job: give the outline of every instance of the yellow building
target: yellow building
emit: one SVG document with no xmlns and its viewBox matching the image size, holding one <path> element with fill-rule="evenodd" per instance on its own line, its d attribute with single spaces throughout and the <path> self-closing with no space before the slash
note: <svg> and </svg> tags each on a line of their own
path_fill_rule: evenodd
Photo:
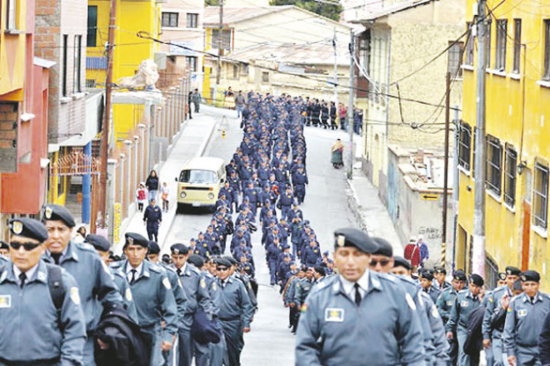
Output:
<svg viewBox="0 0 550 366">
<path fill-rule="evenodd" d="M 155 59 L 159 47 L 157 43 L 138 37 L 137 32 L 142 31 L 147 32 L 157 39 L 160 32 L 160 1 L 150 0 L 145 1 L 117 0 L 117 7 L 113 75 L 113 80 L 115 84 L 120 78 L 134 75 L 137 71 L 140 63 L 146 59 Z M 110 0 L 89 0 L 88 5 L 87 67 L 86 83 L 88 87 L 105 87 L 106 66 L 105 48 L 108 38 L 108 28 L 110 16 Z M 128 105 L 115 105 L 113 109 L 114 131 L 115 140 L 119 142 L 125 138 L 128 130 L 132 129 L 141 118 L 142 108 L 138 106 Z"/>
<path fill-rule="evenodd" d="M 550 273 L 546 262 L 550 255 L 548 236 L 548 192 L 550 157 L 550 131 L 548 124 L 550 117 L 550 5 L 540 1 L 534 6 L 520 0 L 511 0 L 502 3 L 496 0 L 488 0 L 488 8 L 492 10 L 488 43 L 486 106 L 486 208 L 485 212 L 486 244 L 486 279 L 491 283 L 497 270 L 501 272 L 506 265 L 514 265 L 539 271 L 544 279 L 543 288 L 550 289 Z M 474 137 L 476 121 L 476 90 L 477 38 L 469 37 L 464 56 L 464 74 L 463 121 L 459 129 L 459 213 L 455 253 L 456 267 L 470 270 L 472 261 L 474 190 Z M 475 0 L 468 0 L 466 5 L 468 28 L 474 20 Z"/>
</svg>

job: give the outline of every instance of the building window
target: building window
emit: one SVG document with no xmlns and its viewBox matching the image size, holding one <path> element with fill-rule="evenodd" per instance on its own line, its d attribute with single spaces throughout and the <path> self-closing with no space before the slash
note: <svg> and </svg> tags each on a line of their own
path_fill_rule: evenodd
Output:
<svg viewBox="0 0 550 366">
<path fill-rule="evenodd" d="M 448 72 L 450 72 L 452 78 L 458 78 L 462 77 L 462 68 L 461 68 L 464 49 L 464 42 L 450 42 L 450 47 L 448 53 Z"/>
<path fill-rule="evenodd" d="M 176 12 L 163 12 L 161 21 L 162 27 L 174 27 L 172 28 L 178 27 L 178 15 L 180 15 Z"/>
<path fill-rule="evenodd" d="M 504 195 L 503 193 L 505 203 L 514 208 L 515 200 L 516 181 L 517 161 L 517 153 L 511 146 L 507 146 L 505 153 L 505 168 L 504 191 Z"/>
<path fill-rule="evenodd" d="M 262 72 L 262 82 L 266 82 L 265 83 L 269 82 L 269 72 Z"/>
<path fill-rule="evenodd" d="M 82 35 L 76 35 L 74 42 L 74 55 L 73 84 L 73 88 L 75 93 L 82 92 L 81 83 L 81 70 L 82 60 L 81 56 L 82 50 L 81 51 L 82 43 Z"/>
<path fill-rule="evenodd" d="M 471 163 L 472 171 L 472 176 L 475 177 L 476 163 L 476 143 L 477 139 L 478 131 L 477 127 L 474 127 L 473 139 L 472 150 L 472 165 Z"/>
<path fill-rule="evenodd" d="M 62 96 L 67 96 L 67 79 L 68 75 L 67 71 L 68 65 L 68 35 L 63 35 L 62 52 L 62 86 L 61 84 L 62 90 Z"/>
<path fill-rule="evenodd" d="M 472 28 L 472 23 L 467 23 L 467 27 L 468 31 L 467 36 L 466 47 L 465 54 L 466 52 L 465 63 L 466 65 L 473 66 L 474 62 L 474 40 Z"/>
<path fill-rule="evenodd" d="M 233 77 L 234 79 L 238 79 L 239 73 L 239 65 L 233 65 Z"/>
<path fill-rule="evenodd" d="M 497 27 L 496 32 L 496 45 L 495 64 L 495 68 L 500 71 L 505 71 L 506 67 L 506 57 L 507 35 L 507 26 L 508 20 L 497 20 L 496 27 Z"/>
<path fill-rule="evenodd" d="M 194 13 L 187 13 L 186 18 L 187 16 L 187 20 L 186 27 L 189 28 L 197 28 L 198 26 L 198 14 Z"/>
<path fill-rule="evenodd" d="M 244 75 L 248 75 L 249 73 L 249 65 L 247 64 L 242 64 L 241 67 L 241 74 Z"/>
<path fill-rule="evenodd" d="M 498 139 L 489 135 L 487 137 L 487 144 L 486 179 L 487 188 L 492 191 L 498 195 L 500 195 L 501 191 L 501 182 L 502 160 L 502 147 Z"/>
<path fill-rule="evenodd" d="M 87 42 L 87 47 L 96 47 L 97 45 L 97 6 L 88 6 L 88 15 Z"/>
<path fill-rule="evenodd" d="M 521 39 L 522 23 L 521 19 L 514 19 L 514 45 L 513 68 L 513 72 L 518 74 L 520 73 L 521 57 Z"/>
<path fill-rule="evenodd" d="M 535 164 L 534 171 L 535 179 L 533 191 L 533 219 L 534 225 L 547 229 L 547 217 L 548 195 L 548 181 L 549 177 L 548 172 L 548 167 L 537 162 Z"/>
<path fill-rule="evenodd" d="M 6 21 L 6 29 L 9 30 L 16 30 L 17 28 L 17 1 L 15 0 L 7 0 L 6 3 L 6 12 L 7 16 Z"/>
<path fill-rule="evenodd" d="M 550 80 L 550 20 L 544 20 L 544 34 L 545 32 L 544 39 L 545 44 L 544 63 L 544 72 L 543 79 L 546 80 Z"/>
<path fill-rule="evenodd" d="M 186 61 L 189 68 L 191 72 L 197 72 L 197 57 L 193 56 L 186 56 Z"/>
<path fill-rule="evenodd" d="M 486 36 L 486 61 L 485 65 L 488 70 L 491 66 L 491 33 L 492 29 L 491 25 L 491 21 L 487 21 Z"/>
<path fill-rule="evenodd" d="M 226 50 L 230 50 L 231 48 L 231 30 L 229 29 L 223 29 L 222 32 L 222 36 L 221 40 L 222 44 L 222 49 Z M 211 48 L 216 49 L 218 48 L 219 36 L 219 30 L 217 29 L 213 29 L 212 32 L 212 43 Z"/>
<path fill-rule="evenodd" d="M 471 127 L 465 123 L 461 123 L 459 127 L 459 150 L 458 161 L 459 165 L 468 171 L 470 170 L 470 164 L 471 142 Z"/>
</svg>

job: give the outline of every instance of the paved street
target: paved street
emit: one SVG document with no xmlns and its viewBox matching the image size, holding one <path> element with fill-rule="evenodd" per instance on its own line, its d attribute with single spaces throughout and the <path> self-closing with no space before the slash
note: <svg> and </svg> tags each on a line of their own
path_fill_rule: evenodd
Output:
<svg viewBox="0 0 550 366">
<path fill-rule="evenodd" d="M 346 191 L 346 183 L 344 170 L 335 171 L 330 163 L 330 147 L 337 137 L 345 138 L 344 132 L 306 128 L 306 135 L 308 150 L 307 166 L 310 184 L 307 189 L 306 199 L 302 207 L 305 218 L 310 220 L 319 237 L 322 250 L 330 250 L 332 246 L 332 232 L 339 227 L 354 225 L 355 216 L 348 210 Z M 245 346 L 242 356 L 242 365 L 289 365 L 294 363 L 294 337 L 288 329 L 288 311 L 283 305 L 277 288 L 269 286 L 268 268 L 265 263 L 265 251 L 259 242 L 262 233 L 256 232 L 253 237 L 253 252 L 257 268 L 256 275 L 259 285 L 259 310 L 252 325 L 252 331 L 245 335 Z M 203 155 L 220 157 L 228 162 L 241 140 L 242 134 L 235 111 L 209 109 L 203 109 L 205 114 L 217 122 L 213 136 Z M 167 251 L 169 246 L 178 241 L 186 243 L 192 237 L 196 237 L 199 231 L 205 230 L 211 215 L 207 210 L 198 210 L 177 215 L 164 242 L 163 251 Z M 176 157 L 170 156 L 168 163 L 175 166 L 173 161 Z M 225 129 L 225 139 L 221 134 Z"/>
</svg>

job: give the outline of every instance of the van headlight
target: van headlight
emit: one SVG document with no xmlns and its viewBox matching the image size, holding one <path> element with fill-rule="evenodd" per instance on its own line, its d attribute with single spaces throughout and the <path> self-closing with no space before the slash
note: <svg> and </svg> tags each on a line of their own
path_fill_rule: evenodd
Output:
<svg viewBox="0 0 550 366">
<path fill-rule="evenodd" d="M 183 190 L 180 194 L 180 198 L 185 198 L 186 196 L 186 194 Z"/>
<path fill-rule="evenodd" d="M 216 196 L 212 193 L 209 193 L 208 195 L 209 199 L 214 199 L 215 197 Z"/>
</svg>

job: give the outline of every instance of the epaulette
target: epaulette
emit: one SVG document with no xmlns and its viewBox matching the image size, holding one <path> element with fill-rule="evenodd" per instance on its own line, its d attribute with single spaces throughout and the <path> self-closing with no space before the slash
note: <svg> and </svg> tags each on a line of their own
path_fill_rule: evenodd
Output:
<svg viewBox="0 0 550 366">
<path fill-rule="evenodd" d="M 114 262 L 111 262 L 110 266 L 108 267 L 110 268 L 117 271 L 121 270 L 122 266 L 124 262 L 122 261 L 118 261 Z"/>
<path fill-rule="evenodd" d="M 151 263 L 150 262 L 150 266 L 149 268 L 152 272 L 159 273 L 163 273 L 163 269 L 159 266 L 157 264 Z"/>
<path fill-rule="evenodd" d="M 313 294 L 333 288 L 336 292 L 340 287 L 340 283 L 338 279 L 338 276 L 335 276 L 331 278 L 326 278 L 325 280 L 320 282 L 315 286 L 313 286 L 310 292 L 310 296 Z"/>
<path fill-rule="evenodd" d="M 177 273 L 175 269 L 169 266 L 163 264 L 163 265 L 160 266 L 167 271 L 174 272 L 172 273 Z"/>
<path fill-rule="evenodd" d="M 88 251 L 95 252 L 96 252 L 94 248 L 91 244 L 85 243 L 74 243 L 77 248 Z"/>
<path fill-rule="evenodd" d="M 188 265 L 188 268 L 193 272 L 198 273 L 196 274 L 201 274 L 202 272 L 193 265 Z"/>
</svg>

